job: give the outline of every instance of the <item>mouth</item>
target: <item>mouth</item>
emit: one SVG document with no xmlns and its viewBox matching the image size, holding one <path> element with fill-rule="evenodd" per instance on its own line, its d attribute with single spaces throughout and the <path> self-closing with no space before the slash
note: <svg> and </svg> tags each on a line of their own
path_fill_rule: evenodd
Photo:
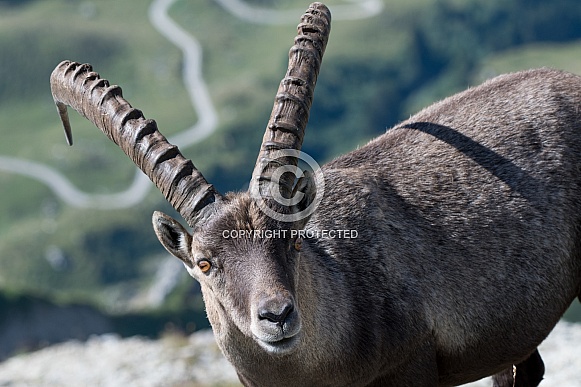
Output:
<svg viewBox="0 0 581 387">
<path fill-rule="evenodd" d="M 272 355 L 280 356 L 289 354 L 295 350 L 299 341 L 299 334 L 296 334 L 290 337 L 286 337 L 276 341 L 267 341 L 255 338 L 258 344 L 267 352 Z"/>
</svg>

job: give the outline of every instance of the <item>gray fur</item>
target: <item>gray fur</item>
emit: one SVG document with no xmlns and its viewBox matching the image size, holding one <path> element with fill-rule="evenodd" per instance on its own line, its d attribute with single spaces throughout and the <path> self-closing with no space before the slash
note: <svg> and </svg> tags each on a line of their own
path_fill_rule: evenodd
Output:
<svg viewBox="0 0 581 387">
<path fill-rule="evenodd" d="M 292 225 L 279 224 L 264 215 L 244 192 L 228 195 L 224 206 L 203 229 L 195 230 L 188 265 L 191 274 L 200 281 L 208 313 L 219 344 L 245 384 L 265 386 L 336 386 L 340 385 L 439 386 L 458 385 L 510 369 L 533 353 L 581 290 L 580 223 L 581 133 L 581 77 L 554 70 L 542 69 L 501 76 L 431 106 L 361 148 L 323 166 L 327 189 L 322 202 L 305 227 L 309 230 L 358 230 L 357 239 L 304 239 L 300 254 L 292 251 L 290 239 L 223 239 L 223 230 L 292 229 Z M 279 355 L 265 350 L 251 327 L 256 324 L 256 304 L 272 297 L 292 300 L 301 326 L 297 341 L 290 352 Z M 201 255 L 215 260 L 216 270 L 202 275 L 192 262 Z"/>
</svg>

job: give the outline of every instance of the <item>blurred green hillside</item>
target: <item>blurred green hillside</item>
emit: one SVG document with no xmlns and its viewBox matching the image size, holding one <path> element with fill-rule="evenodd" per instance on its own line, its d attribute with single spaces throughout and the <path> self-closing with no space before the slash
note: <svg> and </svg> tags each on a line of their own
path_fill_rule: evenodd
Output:
<svg viewBox="0 0 581 387">
<path fill-rule="evenodd" d="M 363 20 L 335 20 L 319 80 L 303 150 L 322 163 L 363 144 L 423 106 L 499 73 L 540 66 L 553 66 L 581 74 L 581 2 L 573 0 L 540 1 L 536 0 L 385 0 L 381 14 Z M 90 193 L 114 193 L 128 188 L 136 169 L 123 153 L 87 122 L 71 111 L 76 146 L 68 148 L 53 104 L 48 82 L 51 71 L 63 59 L 91 63 L 102 76 L 123 87 L 125 97 L 149 118 L 155 118 L 164 135 L 177 134 L 194 124 L 198 118 L 182 81 L 182 54 L 148 20 L 149 2 L 134 0 L 115 1 L 39 0 L 17 1 L 0 0 L 0 155 L 42 163 L 63 173 L 77 188 Z M 118 314 L 138 312 L 149 306 L 138 301 L 156 280 L 161 265 L 169 259 L 157 241 L 149 222 L 153 210 L 173 211 L 154 188 L 139 205 L 126 209 L 104 210 L 75 208 L 63 202 L 44 184 L 23 175 L 0 170 L 0 293 L 32 294 L 60 303 L 87 303 Z M 176 0 L 168 14 L 200 42 L 203 50 L 203 74 L 220 119 L 216 132 L 202 142 L 182 150 L 221 192 L 243 189 L 249 179 L 278 84 L 286 69 L 287 57 L 301 12 L 310 1 L 246 0 L 250 5 L 283 11 L 298 9 L 295 23 L 280 25 L 254 24 L 238 19 L 213 0 Z M 154 313 L 176 313 L 192 307 L 203 313 L 196 285 L 182 272 L 167 301 Z M 341 0 L 329 0 L 329 7 L 354 3 Z"/>
</svg>

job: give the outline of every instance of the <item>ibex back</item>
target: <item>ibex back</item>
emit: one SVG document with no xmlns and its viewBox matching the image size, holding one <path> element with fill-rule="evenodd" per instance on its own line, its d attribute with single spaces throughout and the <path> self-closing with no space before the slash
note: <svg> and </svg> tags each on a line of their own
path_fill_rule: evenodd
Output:
<svg viewBox="0 0 581 387">
<path fill-rule="evenodd" d="M 88 65 L 65 61 L 56 68 L 51 77 L 52 92 L 70 141 L 66 104 L 75 108 L 115 141 L 153 181 L 193 229 L 191 234 L 172 218 L 156 212 L 153 217 L 154 230 L 167 251 L 182 260 L 190 274 L 200 282 L 210 322 L 219 345 L 246 386 L 450 386 L 493 375 L 496 386 L 536 386 L 543 376 L 543 363 L 536 349 L 581 290 L 581 77 L 545 68 L 501 76 L 433 105 L 364 146 L 295 181 L 294 174 L 321 61 L 330 29 L 330 13 L 324 5 L 315 2 L 303 17 L 289 59 L 289 69 L 280 86 L 248 191 L 222 195 L 158 131 L 154 121 L 145 119 L 123 99 L 119 88 L 98 77 Z"/>
</svg>

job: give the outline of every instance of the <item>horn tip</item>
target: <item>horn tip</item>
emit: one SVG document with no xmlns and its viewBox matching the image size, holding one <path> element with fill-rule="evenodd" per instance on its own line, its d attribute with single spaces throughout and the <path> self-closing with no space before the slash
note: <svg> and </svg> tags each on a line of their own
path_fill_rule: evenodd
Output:
<svg viewBox="0 0 581 387">
<path fill-rule="evenodd" d="M 65 135 L 67 143 L 70 146 L 74 145 L 73 144 L 72 134 L 70 132 L 66 132 L 65 130 Z"/>
<path fill-rule="evenodd" d="M 55 105 L 56 105 L 59 116 L 63 125 L 66 140 L 69 146 L 73 146 L 72 130 L 71 128 L 67 110 L 67 105 L 59 101 L 55 101 Z"/>
</svg>

